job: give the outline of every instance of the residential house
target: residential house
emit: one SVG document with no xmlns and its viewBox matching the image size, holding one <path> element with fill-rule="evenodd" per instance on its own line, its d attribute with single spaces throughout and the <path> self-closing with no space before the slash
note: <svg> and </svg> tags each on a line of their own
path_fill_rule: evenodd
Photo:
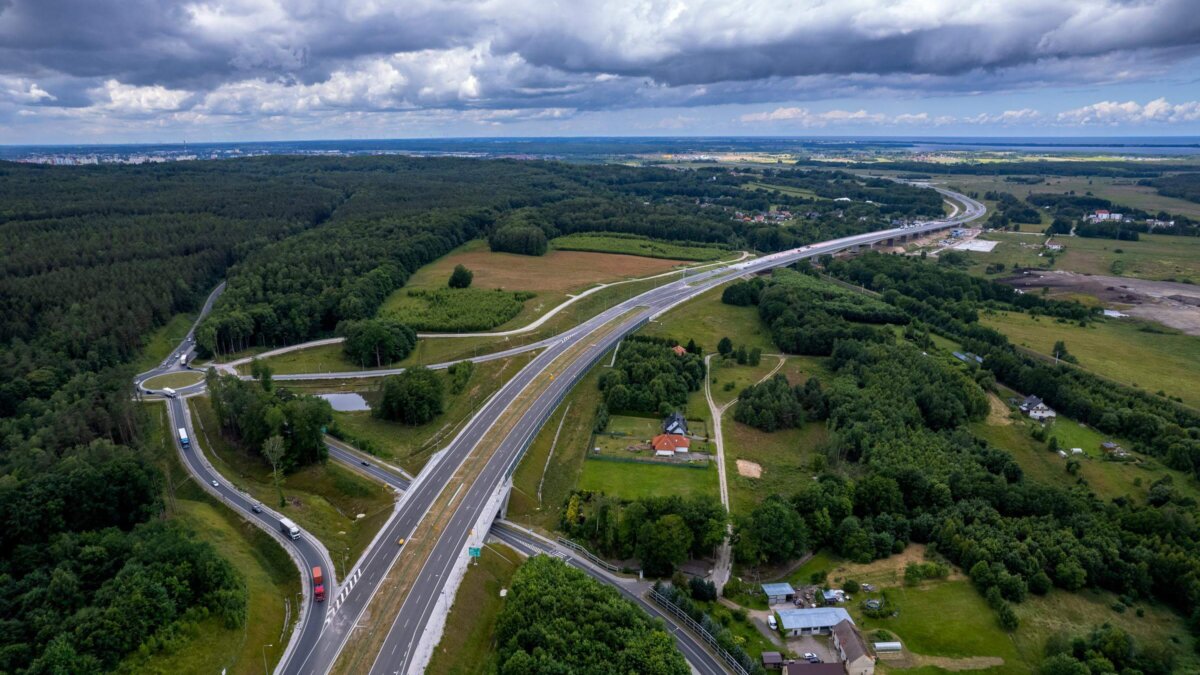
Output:
<svg viewBox="0 0 1200 675">
<path fill-rule="evenodd" d="M 783 603 L 790 601 L 794 598 L 795 592 L 793 588 L 789 583 L 784 582 L 782 583 L 767 583 L 761 584 L 762 590 L 766 596 L 769 604 Z"/>
<path fill-rule="evenodd" d="M 1040 421 L 1052 420 L 1056 418 L 1056 412 L 1044 404 L 1038 396 L 1030 395 L 1019 404 L 1020 411 L 1033 419 Z"/>
<path fill-rule="evenodd" d="M 663 423 L 662 428 L 663 434 L 674 434 L 686 436 L 688 433 L 687 423 L 682 412 L 676 411 L 666 417 Z"/>
<path fill-rule="evenodd" d="M 846 675 L 874 675 L 875 659 L 868 651 L 865 643 L 852 621 L 847 618 L 834 626 L 831 631 L 833 645 L 842 660 Z"/>
<path fill-rule="evenodd" d="M 844 621 L 853 621 L 845 608 L 835 607 L 823 607 L 821 608 L 795 609 L 782 609 L 777 611 L 780 621 L 780 626 L 786 636 L 793 637 L 807 635 L 830 634 L 835 626 Z"/>
<path fill-rule="evenodd" d="M 678 453 L 685 453 L 690 451 L 690 439 L 685 436 L 677 434 L 659 434 L 652 438 L 651 444 L 654 450 L 656 456 L 667 457 L 671 457 Z"/>
</svg>

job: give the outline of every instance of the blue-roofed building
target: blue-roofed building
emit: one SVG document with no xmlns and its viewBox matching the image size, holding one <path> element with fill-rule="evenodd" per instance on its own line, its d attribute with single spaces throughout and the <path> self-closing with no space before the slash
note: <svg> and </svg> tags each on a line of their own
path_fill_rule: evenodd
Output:
<svg viewBox="0 0 1200 675">
<path fill-rule="evenodd" d="M 773 604 L 787 602 L 793 599 L 795 592 L 792 586 L 788 583 L 763 583 L 761 587 L 768 600 L 768 604 Z"/>
<path fill-rule="evenodd" d="M 786 636 L 794 636 L 824 634 L 829 634 L 836 625 L 843 621 L 849 621 L 853 625 L 853 621 L 845 608 L 835 607 L 824 607 L 807 609 L 782 609 L 777 611 L 780 621 L 780 627 Z"/>
</svg>

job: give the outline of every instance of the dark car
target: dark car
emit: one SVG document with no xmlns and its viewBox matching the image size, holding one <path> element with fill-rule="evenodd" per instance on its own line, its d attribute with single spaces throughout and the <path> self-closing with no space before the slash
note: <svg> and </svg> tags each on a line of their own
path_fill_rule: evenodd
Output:
<svg viewBox="0 0 1200 675">
<path fill-rule="evenodd" d="M 365 460 L 360 460 L 360 464 L 363 466 L 370 466 L 369 462 L 368 462 Z"/>
</svg>

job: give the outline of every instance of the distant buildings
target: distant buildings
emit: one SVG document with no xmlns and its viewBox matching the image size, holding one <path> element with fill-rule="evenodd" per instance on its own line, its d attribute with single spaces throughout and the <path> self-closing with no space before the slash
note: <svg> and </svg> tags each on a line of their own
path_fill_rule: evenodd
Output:
<svg viewBox="0 0 1200 675">
<path fill-rule="evenodd" d="M 1123 214 L 1117 213 L 1113 213 L 1107 210 L 1098 210 L 1084 217 L 1086 221 L 1093 222 L 1113 221 L 1118 222 L 1124 220 Z"/>
</svg>

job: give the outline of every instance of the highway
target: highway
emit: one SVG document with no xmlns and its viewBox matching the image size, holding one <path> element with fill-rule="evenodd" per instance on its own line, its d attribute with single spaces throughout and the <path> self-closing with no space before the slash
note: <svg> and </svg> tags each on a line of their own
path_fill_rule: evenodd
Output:
<svg viewBox="0 0 1200 675">
<path fill-rule="evenodd" d="M 526 556 L 542 554 L 555 556 L 599 581 L 613 586 L 627 599 L 637 604 L 650 615 L 664 620 L 678 647 L 695 670 L 703 675 L 718 675 L 724 671 L 715 663 L 714 658 L 694 636 L 680 627 L 658 607 L 629 589 L 624 582 L 637 586 L 639 582 L 616 577 L 577 557 L 556 547 L 553 543 L 536 536 L 515 525 L 498 522 L 491 530 L 492 537 Z M 330 445 L 330 457 L 350 468 L 362 470 L 381 482 L 399 492 L 408 489 L 410 481 L 390 471 L 381 468 L 363 457 Z"/>
<path fill-rule="evenodd" d="M 576 381 L 622 338 L 661 313 L 732 278 L 791 264 L 803 259 L 900 237 L 952 227 L 984 215 L 983 205 L 964 196 L 940 190 L 966 206 L 961 213 L 952 218 L 905 229 L 895 229 L 848 237 L 778 253 L 706 272 L 646 292 L 612 308 L 555 338 L 481 409 L 438 458 L 423 471 L 401 505 L 398 518 L 389 523 L 387 538 L 409 537 L 443 488 L 467 491 L 442 533 L 388 630 L 387 637 L 371 669 L 372 675 L 411 672 L 418 656 L 416 648 L 453 567 L 466 552 L 466 543 L 492 493 L 510 474 L 534 436 Z M 577 344 L 584 345 L 516 423 L 472 485 L 448 485 L 448 481 L 493 423 L 504 415 L 510 401 L 539 378 L 552 363 Z M 398 554 L 397 550 L 368 559 L 373 582 L 359 584 L 351 595 L 355 605 L 343 608 L 314 652 L 314 659 L 302 666 L 323 672 L 333 665 L 329 642 L 336 642 L 339 652 L 369 601 L 372 592 Z M 605 332 L 605 326 L 621 317 L 619 328 Z M 369 630 L 383 628 L 373 619 Z"/>
<path fill-rule="evenodd" d="M 983 216 L 984 206 L 964 196 L 935 187 L 966 207 L 951 218 L 918 226 L 853 236 L 782 252 L 704 272 L 655 288 L 609 309 L 560 335 L 470 360 L 488 360 L 539 350 L 529 363 L 482 405 L 454 439 L 427 464 L 401 497 L 396 510 L 358 562 L 341 589 L 336 588 L 328 553 L 306 534 L 295 542 L 285 541 L 307 580 L 309 567 L 319 565 L 328 570 L 329 602 L 318 605 L 308 601 L 309 583 L 305 581 L 305 614 L 276 672 L 287 674 L 323 673 L 330 671 L 355 628 L 388 633 L 369 671 L 373 673 L 404 673 L 416 666 L 416 648 L 453 567 L 465 556 L 465 543 L 494 491 L 511 475 L 526 448 L 569 389 L 622 338 L 665 311 L 731 279 L 845 249 L 955 226 Z M 396 617 L 370 617 L 363 614 L 403 549 L 396 542 L 410 537 L 444 489 L 465 493 L 433 547 Z M 452 484 L 453 475 L 519 394 L 538 384 L 551 364 L 559 371 L 514 424 L 473 483 Z M 253 501 L 228 485 L 198 455 L 198 448 L 180 451 L 190 471 L 244 516 L 277 533 L 277 519 L 269 509 L 258 515 L 252 512 Z M 157 369 L 137 376 L 138 389 L 151 394 L 141 383 L 152 376 L 179 369 L 178 357 L 193 350 L 194 325 L 183 344 Z M 395 373 L 403 369 L 275 377 L 279 380 L 357 378 Z M 379 467 L 363 466 L 356 455 L 331 447 L 331 455 L 383 481 L 395 478 Z M 179 398 L 168 400 L 175 426 L 189 426 L 189 436 L 195 439 Z M 208 298 L 201 319 L 223 289 L 223 284 Z M 201 393 L 202 382 L 179 393 Z M 570 363 L 554 363 L 570 351 Z"/>
</svg>

